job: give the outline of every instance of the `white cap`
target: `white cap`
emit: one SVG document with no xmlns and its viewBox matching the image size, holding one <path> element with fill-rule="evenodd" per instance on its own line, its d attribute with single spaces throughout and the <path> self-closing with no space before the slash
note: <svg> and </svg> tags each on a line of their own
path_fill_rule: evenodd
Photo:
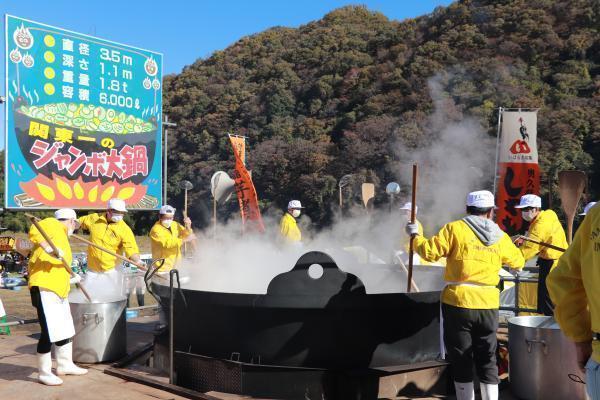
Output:
<svg viewBox="0 0 600 400">
<path fill-rule="evenodd" d="M 406 202 L 400 209 L 400 210 L 404 210 L 411 211 L 412 206 L 412 202 Z M 418 211 L 418 206 L 415 206 L 415 213 L 419 212 Z"/>
<path fill-rule="evenodd" d="M 583 215 L 587 215 L 587 214 L 590 210 L 592 208 L 598 203 L 596 202 L 589 202 L 584 208 L 583 212 L 578 215 L 580 215 L 585 216 Z"/>
<path fill-rule="evenodd" d="M 116 198 L 113 198 L 108 201 L 107 209 L 111 210 L 115 210 L 121 212 L 127 212 L 126 206 L 124 201 L 120 199 Z"/>
<path fill-rule="evenodd" d="M 541 199 L 539 196 L 532 194 L 525 194 L 527 195 L 523 195 L 520 199 L 520 204 L 514 207 L 518 209 L 529 207 L 542 208 Z"/>
<path fill-rule="evenodd" d="M 491 192 L 486 190 L 476 191 L 472 192 L 467 195 L 466 205 L 469 206 L 481 208 L 488 208 L 495 207 L 494 196 Z"/>
<path fill-rule="evenodd" d="M 55 211 L 54 215 L 56 219 L 77 219 L 76 213 L 73 209 L 67 208 L 63 208 Z"/>
<path fill-rule="evenodd" d="M 169 205 L 163 205 L 160 209 L 160 215 L 174 215 L 176 210 L 175 208 Z"/>
<path fill-rule="evenodd" d="M 301 209 L 305 207 L 302 207 L 301 202 L 298 200 L 291 200 L 288 204 L 288 209 Z"/>
</svg>

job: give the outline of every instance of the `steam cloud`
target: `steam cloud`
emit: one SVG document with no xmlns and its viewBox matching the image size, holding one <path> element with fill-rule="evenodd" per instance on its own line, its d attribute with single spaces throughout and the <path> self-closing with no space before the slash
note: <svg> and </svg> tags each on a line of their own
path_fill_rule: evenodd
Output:
<svg viewBox="0 0 600 400">
<path fill-rule="evenodd" d="M 340 269 L 355 274 L 362 280 L 368 293 L 397 293 L 406 291 L 406 273 L 399 264 L 394 264 L 396 251 L 401 250 L 406 220 L 397 208 L 391 211 L 384 207 L 367 213 L 362 209 L 354 215 L 338 219 L 332 226 L 319 232 L 303 231 L 303 246 L 284 246 L 277 237 L 280 214 L 265 216 L 268 235 L 242 235 L 238 219 L 218 227 L 216 238 L 203 234 L 199 239 L 199 249 L 194 259 L 184 261 L 180 273 L 191 278 L 185 286 L 190 289 L 220 292 L 265 294 L 270 281 L 278 274 L 291 270 L 301 255 L 312 250 L 325 252 L 333 258 Z M 433 234 L 444 224 L 464 215 L 466 194 L 472 190 L 490 189 L 493 172 L 495 144 L 478 122 L 471 118 L 463 118 L 459 109 L 443 91 L 445 75 L 430 78 L 429 87 L 435 110 L 424 129 L 433 139 L 429 145 L 415 150 L 401 145 L 396 149 L 399 157 L 406 164 L 416 162 L 420 167 L 420 175 L 418 199 L 419 217 L 425 227 L 426 234 Z M 422 291 L 440 290 L 443 285 L 443 268 L 432 266 L 416 266 L 415 280 Z M 404 193 L 410 193 L 411 169 L 397 171 L 397 176 L 405 189 Z M 298 222 L 302 226 L 312 211 L 308 208 Z"/>
</svg>

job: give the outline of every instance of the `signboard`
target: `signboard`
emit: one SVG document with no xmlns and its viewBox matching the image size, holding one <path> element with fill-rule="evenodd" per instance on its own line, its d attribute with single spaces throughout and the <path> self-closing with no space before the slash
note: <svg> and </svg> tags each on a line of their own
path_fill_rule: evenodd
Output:
<svg viewBox="0 0 600 400">
<path fill-rule="evenodd" d="M 11 251 L 14 249 L 15 239 L 12 237 L 0 237 L 0 251 Z"/>
<path fill-rule="evenodd" d="M 119 197 L 131 208 L 156 210 L 162 203 L 161 144 L 162 126 L 162 54 L 120 44 L 7 15 L 5 25 L 6 55 L 6 157 L 5 207 L 10 208 L 53 208 L 66 207 L 82 209 L 104 208 L 109 199 Z"/>
<path fill-rule="evenodd" d="M 539 195 L 540 177 L 538 162 L 537 137 L 537 111 L 502 111 L 502 117 L 501 136 L 499 152 L 499 182 L 496 203 L 498 207 L 496 215 L 497 223 L 503 230 L 512 235 L 520 232 L 523 225 L 523 221 L 519 211 L 513 207 L 519 204 L 520 197 L 525 194 L 534 194 Z"/>
</svg>

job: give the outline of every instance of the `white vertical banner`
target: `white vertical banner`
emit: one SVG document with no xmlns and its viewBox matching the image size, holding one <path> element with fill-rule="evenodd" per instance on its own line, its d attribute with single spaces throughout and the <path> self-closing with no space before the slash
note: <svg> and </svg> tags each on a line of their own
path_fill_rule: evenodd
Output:
<svg viewBox="0 0 600 400">
<path fill-rule="evenodd" d="M 503 111 L 499 162 L 502 163 L 538 163 L 537 138 L 537 111 Z"/>
</svg>

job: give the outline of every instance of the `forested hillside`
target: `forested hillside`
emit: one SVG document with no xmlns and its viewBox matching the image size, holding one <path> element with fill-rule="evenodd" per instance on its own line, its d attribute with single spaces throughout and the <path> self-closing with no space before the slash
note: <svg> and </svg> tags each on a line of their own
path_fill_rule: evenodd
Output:
<svg viewBox="0 0 600 400">
<path fill-rule="evenodd" d="M 393 151 L 395 142 L 418 147 L 436 138 L 427 121 L 433 107 L 427 81 L 437 75 L 451 106 L 444 113 L 450 122 L 471 115 L 495 136 L 497 107 L 539 107 L 539 144 L 543 178 L 552 180 L 558 169 L 581 168 L 591 175 L 592 196 L 598 196 L 600 165 L 600 4 L 594 0 L 465 1 L 435 10 L 431 15 L 398 22 L 362 7 L 348 7 L 332 11 L 322 19 L 295 29 L 277 27 L 240 40 L 226 49 L 194 63 L 178 75 L 166 77 L 164 110 L 178 125 L 170 143 L 170 194 L 178 197 L 177 180 L 190 178 L 198 189 L 193 192 L 194 216 L 206 215 L 210 204 L 209 181 L 214 170 L 232 170 L 232 153 L 226 133 L 246 134 L 250 147 L 249 162 L 262 205 L 282 207 L 290 197 L 299 197 L 308 205 L 312 219 L 325 224 L 331 216 L 331 204 L 337 202 L 337 182 L 343 174 L 354 173 L 361 179 L 383 184 L 396 178 L 393 166 L 404 161 Z M 543 182 L 544 194 L 549 183 Z"/>
<path fill-rule="evenodd" d="M 226 133 L 247 135 L 249 146 L 249 165 L 263 209 L 282 208 L 290 198 L 299 198 L 305 203 L 314 222 L 327 225 L 337 202 L 337 182 L 344 174 L 355 173 L 355 180 L 378 183 L 379 198 L 387 182 L 397 179 L 398 167 L 412 160 L 394 150 L 399 142 L 408 148 L 425 146 L 437 137 L 429 119 L 434 107 L 427 81 L 434 77 L 447 101 L 443 114 L 449 123 L 473 116 L 492 137 L 496 135 L 497 107 L 539 107 L 539 142 L 544 195 L 558 170 L 576 168 L 590 173 L 590 197 L 600 196 L 600 2 L 593 0 L 491 0 L 479 1 L 463 0 L 416 19 L 394 21 L 362 7 L 347 7 L 332 11 L 319 20 L 295 29 L 276 27 L 241 40 L 205 59 L 199 59 L 179 74 L 164 78 L 164 113 L 179 126 L 169 134 L 169 201 L 181 207 L 183 197 L 177 183 L 182 179 L 193 181 L 190 215 L 202 224 L 208 224 L 211 212 L 210 177 L 217 170 L 233 171 L 233 155 Z M 222 215 L 236 213 L 237 204 L 232 202 L 222 210 Z"/>
</svg>

